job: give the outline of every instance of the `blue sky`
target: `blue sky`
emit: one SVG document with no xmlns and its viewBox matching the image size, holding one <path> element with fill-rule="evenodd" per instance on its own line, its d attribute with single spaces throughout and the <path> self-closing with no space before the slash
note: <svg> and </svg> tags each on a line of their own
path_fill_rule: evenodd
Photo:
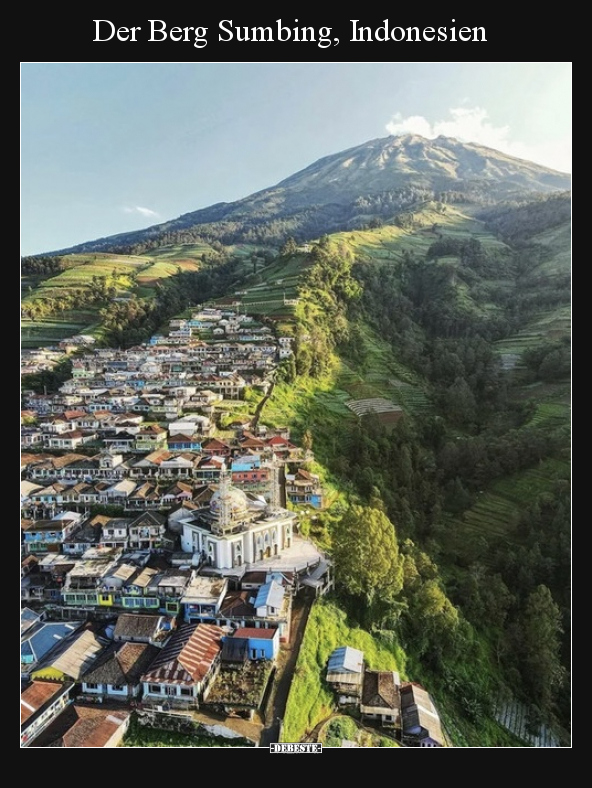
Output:
<svg viewBox="0 0 592 788">
<path fill-rule="evenodd" d="M 21 254 L 39 254 L 102 237 L 146 227 L 216 203 L 236 200 L 273 185 L 322 157 L 392 133 L 412 131 L 432 138 L 441 134 L 479 143 L 566 172 L 571 172 L 572 98 L 572 65 L 566 62 L 412 63 L 63 63 L 21 63 Z"/>
</svg>

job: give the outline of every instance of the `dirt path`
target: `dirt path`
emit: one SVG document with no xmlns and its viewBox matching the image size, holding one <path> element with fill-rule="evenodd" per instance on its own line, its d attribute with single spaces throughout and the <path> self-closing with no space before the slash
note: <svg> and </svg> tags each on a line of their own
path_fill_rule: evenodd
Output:
<svg viewBox="0 0 592 788">
<path fill-rule="evenodd" d="M 300 596 L 295 599 L 292 614 L 290 643 L 281 648 L 277 663 L 277 668 L 272 689 L 265 710 L 265 723 L 260 740 L 260 746 L 265 747 L 272 743 L 278 742 L 280 733 L 280 723 L 284 716 L 291 683 L 307 621 L 314 598 L 313 594 L 305 593 L 305 596 Z"/>
</svg>

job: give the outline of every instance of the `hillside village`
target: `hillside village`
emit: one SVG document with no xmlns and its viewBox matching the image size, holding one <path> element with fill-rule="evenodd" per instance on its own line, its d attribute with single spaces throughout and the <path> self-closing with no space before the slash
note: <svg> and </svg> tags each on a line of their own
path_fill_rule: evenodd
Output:
<svg viewBox="0 0 592 788">
<path fill-rule="evenodd" d="M 293 443 L 288 428 L 270 428 L 257 416 L 233 418 L 227 406 L 240 403 L 250 389 L 264 396 L 273 388 L 276 366 L 292 354 L 290 336 L 275 336 L 273 329 L 239 312 L 235 305 L 199 307 L 189 318 L 170 320 L 169 331 L 127 351 L 95 347 L 93 337 L 81 335 L 62 342 L 59 349 L 23 354 L 23 372 L 38 371 L 69 355 L 73 374 L 54 395 L 23 391 L 21 422 L 21 605 L 21 746 L 118 746 L 134 713 L 192 717 L 199 709 L 225 720 L 258 720 L 282 650 L 290 645 L 294 600 L 322 595 L 333 588 L 331 559 L 299 533 L 299 515 L 324 509 L 325 501 L 319 477 L 311 471 L 312 452 Z M 344 643 L 328 664 L 327 679 L 340 707 L 358 709 L 363 718 L 413 746 L 444 746 L 437 712 L 423 687 L 399 680 L 398 674 L 365 670 L 363 655 Z M 224 735 L 239 736 L 229 722 Z"/>
</svg>

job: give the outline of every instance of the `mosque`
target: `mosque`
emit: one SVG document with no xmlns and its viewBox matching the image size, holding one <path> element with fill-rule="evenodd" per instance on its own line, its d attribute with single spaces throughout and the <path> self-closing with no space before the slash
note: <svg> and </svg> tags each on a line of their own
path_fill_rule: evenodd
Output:
<svg viewBox="0 0 592 788">
<path fill-rule="evenodd" d="M 207 509 L 199 510 L 191 517 L 181 521 L 182 529 L 181 546 L 183 551 L 192 554 L 213 568 L 221 570 L 235 569 L 264 559 L 280 555 L 292 546 L 297 515 L 279 506 L 279 487 L 276 473 L 272 483 L 269 503 L 262 498 L 252 499 L 241 490 L 231 485 L 228 474 L 222 473 L 219 490 L 214 494 Z"/>
</svg>

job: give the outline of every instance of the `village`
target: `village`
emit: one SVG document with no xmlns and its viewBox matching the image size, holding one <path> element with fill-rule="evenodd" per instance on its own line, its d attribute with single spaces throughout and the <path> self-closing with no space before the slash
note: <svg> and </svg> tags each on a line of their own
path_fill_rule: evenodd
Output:
<svg viewBox="0 0 592 788">
<path fill-rule="evenodd" d="M 329 557 L 299 532 L 300 517 L 322 511 L 327 503 L 310 448 L 292 443 L 289 428 L 266 426 L 261 406 L 252 417 L 235 407 L 256 390 L 262 406 L 273 387 L 277 366 L 293 354 L 292 339 L 231 306 L 203 305 L 186 318 L 170 320 L 168 333 L 152 336 L 147 343 L 125 350 L 95 347 L 94 337 L 81 335 L 60 343 L 59 348 L 23 353 L 22 372 L 37 372 L 68 356 L 73 374 L 54 395 L 22 390 L 21 437 L 21 746 L 118 746 L 135 714 L 177 718 L 211 714 L 215 730 L 258 747 L 259 738 L 231 721 L 258 722 L 271 691 L 282 649 L 293 646 L 292 613 L 299 598 L 311 601 L 333 589 L 333 568 Z M 344 643 L 328 660 L 326 680 L 334 689 L 340 709 L 357 708 L 364 719 L 388 732 L 404 746 L 445 746 L 439 718 L 428 693 L 417 683 L 401 682 L 397 673 L 365 670 L 363 654 Z"/>
</svg>

